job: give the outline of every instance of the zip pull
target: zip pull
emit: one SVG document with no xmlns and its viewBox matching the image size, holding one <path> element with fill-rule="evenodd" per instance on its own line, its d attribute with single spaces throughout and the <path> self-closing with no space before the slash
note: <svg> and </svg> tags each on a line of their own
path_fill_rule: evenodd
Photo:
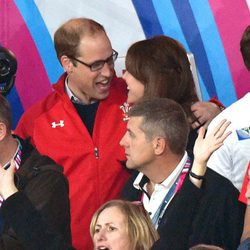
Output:
<svg viewBox="0 0 250 250">
<path fill-rule="evenodd" d="M 99 157 L 99 151 L 97 147 L 94 148 L 94 153 L 97 160 Z"/>
</svg>

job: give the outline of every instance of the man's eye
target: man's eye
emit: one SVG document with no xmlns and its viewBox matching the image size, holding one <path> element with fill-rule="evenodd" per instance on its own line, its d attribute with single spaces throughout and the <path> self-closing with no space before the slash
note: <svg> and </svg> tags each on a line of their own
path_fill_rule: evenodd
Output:
<svg viewBox="0 0 250 250">
<path fill-rule="evenodd" d="M 132 138 L 135 138 L 135 135 L 133 133 L 129 132 L 129 136 Z"/>
<path fill-rule="evenodd" d="M 99 61 L 92 64 L 93 69 L 94 68 L 99 68 L 103 66 L 104 64 L 104 62 L 103 61 Z"/>
</svg>

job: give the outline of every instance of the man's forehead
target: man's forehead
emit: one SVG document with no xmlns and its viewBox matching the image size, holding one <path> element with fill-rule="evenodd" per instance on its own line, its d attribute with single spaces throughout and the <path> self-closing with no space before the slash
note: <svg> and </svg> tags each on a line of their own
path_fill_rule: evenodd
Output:
<svg viewBox="0 0 250 250">
<path fill-rule="evenodd" d="M 127 125 L 127 129 L 129 130 L 140 129 L 141 131 L 140 126 L 143 120 L 143 117 L 135 116 L 133 118 L 133 116 L 129 118 Z"/>
<path fill-rule="evenodd" d="M 87 36 L 82 38 L 79 45 L 79 51 L 82 57 L 91 57 L 91 59 L 99 60 L 103 60 L 110 56 L 112 53 L 112 47 L 109 39 L 106 35 L 106 34 L 102 32 L 103 33 L 99 33 L 93 36 Z"/>
</svg>

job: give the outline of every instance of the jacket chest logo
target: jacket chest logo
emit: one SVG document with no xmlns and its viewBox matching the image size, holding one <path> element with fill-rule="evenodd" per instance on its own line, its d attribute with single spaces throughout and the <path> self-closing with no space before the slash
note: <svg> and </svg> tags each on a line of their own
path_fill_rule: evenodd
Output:
<svg viewBox="0 0 250 250">
<path fill-rule="evenodd" d="M 239 141 L 240 140 L 250 139 L 250 127 L 245 127 L 247 128 L 244 128 L 237 130 L 236 131 Z"/>
<path fill-rule="evenodd" d="M 64 125 L 65 125 L 63 120 L 59 120 L 61 121 L 58 123 L 55 122 L 55 121 L 51 123 L 51 127 L 53 128 L 60 127 L 64 127 Z"/>
</svg>

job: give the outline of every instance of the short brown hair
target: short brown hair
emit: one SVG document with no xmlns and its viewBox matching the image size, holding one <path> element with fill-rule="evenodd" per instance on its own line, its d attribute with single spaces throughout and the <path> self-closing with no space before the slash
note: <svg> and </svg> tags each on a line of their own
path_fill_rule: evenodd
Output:
<svg viewBox="0 0 250 250">
<path fill-rule="evenodd" d="M 141 129 L 145 134 L 147 139 L 152 140 L 156 136 L 160 136 L 166 139 L 168 146 L 173 153 L 180 155 L 182 155 L 185 151 L 187 143 L 189 131 L 189 125 L 184 112 L 182 108 L 179 104 L 172 100 L 167 98 L 157 98 L 150 100 L 142 100 L 132 107 L 128 113 L 129 117 L 142 117 Z"/>
<path fill-rule="evenodd" d="M 57 29 L 57 30 L 54 35 L 54 44 L 58 59 L 60 61 L 61 56 L 66 55 L 69 57 L 76 57 L 80 56 L 78 49 L 80 41 L 81 41 L 82 37 L 87 36 L 85 35 L 92 36 L 99 32 L 105 32 L 105 30 L 103 26 L 97 22 L 91 19 L 83 18 L 75 18 L 69 20 Z"/>
<path fill-rule="evenodd" d="M 150 249 L 155 241 L 159 238 L 158 234 L 153 225 L 150 218 L 145 210 L 141 204 L 139 205 L 136 203 L 131 202 L 122 200 L 111 200 L 106 203 L 99 208 L 95 213 L 92 218 L 90 226 L 90 232 L 92 239 L 94 236 L 95 228 L 98 218 L 102 211 L 103 211 L 107 208 L 113 207 L 117 207 L 122 213 L 125 217 L 127 222 L 127 230 L 129 237 L 131 241 L 130 244 L 131 250 L 146 250 Z"/>
<path fill-rule="evenodd" d="M 250 72 L 250 25 L 248 26 L 247 26 L 243 33 L 240 43 L 240 48 L 241 52 L 244 62 L 245 65 Z"/>
<path fill-rule="evenodd" d="M 0 94 L 0 122 L 4 123 L 6 127 L 8 132 L 11 133 L 12 119 L 11 108 L 6 98 Z"/>
<path fill-rule="evenodd" d="M 145 92 L 144 97 L 149 99 L 157 97 L 169 98 L 174 100 L 180 104 L 188 116 L 192 115 L 190 107 L 192 103 L 198 101 L 198 98 L 196 93 L 195 86 L 188 58 L 185 49 L 179 42 L 172 38 L 161 35 L 162 36 L 157 36 L 147 40 L 143 40 L 135 43 L 129 48 L 126 57 L 126 69 L 145 86 Z"/>
</svg>

